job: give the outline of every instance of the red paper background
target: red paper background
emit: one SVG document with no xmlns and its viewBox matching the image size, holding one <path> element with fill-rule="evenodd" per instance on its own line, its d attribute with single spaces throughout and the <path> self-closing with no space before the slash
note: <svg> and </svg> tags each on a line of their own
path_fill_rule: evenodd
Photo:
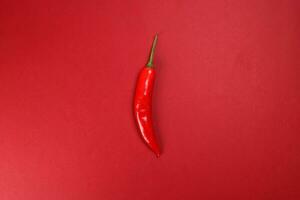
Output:
<svg viewBox="0 0 300 200">
<path fill-rule="evenodd" d="M 158 1 L 121 0 L 91 1 L 70 0 L 50 1 L 31 0 L 25 1 L 1 0 L 0 5 L 0 200 L 97 200 L 139 200 L 168 199 L 172 200 L 193 199 L 217 200 L 222 199 L 238 200 L 242 199 L 269 200 L 279 199 L 290 200 L 300 199 L 300 123 L 300 68 L 300 4 L 298 0 L 235 1 L 231 0 L 203 1 L 194 0 Z M 146 61 L 153 37 L 157 31 L 159 36 L 155 60 L 157 75 L 154 96 L 154 112 L 155 126 L 164 154 L 158 160 L 140 140 L 132 117 L 132 100 L 137 74 Z"/>
</svg>

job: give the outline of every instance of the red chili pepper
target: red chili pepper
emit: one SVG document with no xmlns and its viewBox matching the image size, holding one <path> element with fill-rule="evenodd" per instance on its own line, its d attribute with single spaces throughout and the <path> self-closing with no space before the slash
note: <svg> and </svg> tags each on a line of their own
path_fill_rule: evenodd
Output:
<svg viewBox="0 0 300 200">
<path fill-rule="evenodd" d="M 153 59 L 155 48 L 157 41 L 157 35 L 155 35 L 151 50 L 150 56 L 147 64 L 142 70 L 139 75 L 136 88 L 134 100 L 134 113 L 136 121 L 138 128 L 143 140 L 154 153 L 158 156 L 160 156 L 160 149 L 156 140 L 153 129 L 152 120 L 152 110 L 151 112 L 152 104 L 152 94 L 154 81 L 155 73 L 153 66 Z"/>
</svg>

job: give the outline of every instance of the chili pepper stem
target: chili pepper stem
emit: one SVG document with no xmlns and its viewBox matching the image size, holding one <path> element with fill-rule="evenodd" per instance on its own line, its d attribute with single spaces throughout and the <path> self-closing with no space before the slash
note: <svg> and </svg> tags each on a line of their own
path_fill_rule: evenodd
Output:
<svg viewBox="0 0 300 200">
<path fill-rule="evenodd" d="M 153 59 L 156 45 L 158 37 L 158 34 L 156 34 L 153 41 L 151 50 L 147 65 L 145 66 L 151 68 L 153 67 Z"/>
</svg>

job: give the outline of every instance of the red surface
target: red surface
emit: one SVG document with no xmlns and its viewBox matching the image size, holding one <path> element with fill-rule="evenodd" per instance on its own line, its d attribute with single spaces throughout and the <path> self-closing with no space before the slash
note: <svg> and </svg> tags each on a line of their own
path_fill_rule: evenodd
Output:
<svg viewBox="0 0 300 200">
<path fill-rule="evenodd" d="M 275 199 L 293 200 L 300 199 L 300 105 L 300 60 L 300 4 L 298 0 L 208 1 L 118 1 L 114 0 L 100 1 L 47 1 L 31 0 L 25 1 L 1 0 L 0 6 L 0 200 L 26 200 L 49 199 L 64 200 L 101 199 L 105 200 L 204 199 L 247 199 L 264 200 Z M 154 115 L 155 125 L 163 150 L 162 156 L 158 159 L 145 147 L 139 136 L 133 119 L 132 102 L 137 75 L 146 62 L 155 31 L 160 33 L 156 54 L 157 77 L 154 94 Z"/>
</svg>

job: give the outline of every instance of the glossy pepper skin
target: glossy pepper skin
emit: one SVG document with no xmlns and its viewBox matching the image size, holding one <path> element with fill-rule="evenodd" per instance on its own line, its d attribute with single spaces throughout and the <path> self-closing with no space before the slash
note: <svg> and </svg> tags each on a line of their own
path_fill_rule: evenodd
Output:
<svg viewBox="0 0 300 200">
<path fill-rule="evenodd" d="M 135 120 L 142 138 L 147 145 L 156 155 L 156 156 L 160 156 L 161 152 L 154 133 L 152 119 L 152 93 L 154 84 L 155 76 L 155 71 L 153 67 L 153 56 L 157 40 L 157 35 L 156 35 L 153 42 L 149 60 L 147 64 L 141 71 L 138 78 L 136 88 L 134 99 L 134 112 Z"/>
</svg>

